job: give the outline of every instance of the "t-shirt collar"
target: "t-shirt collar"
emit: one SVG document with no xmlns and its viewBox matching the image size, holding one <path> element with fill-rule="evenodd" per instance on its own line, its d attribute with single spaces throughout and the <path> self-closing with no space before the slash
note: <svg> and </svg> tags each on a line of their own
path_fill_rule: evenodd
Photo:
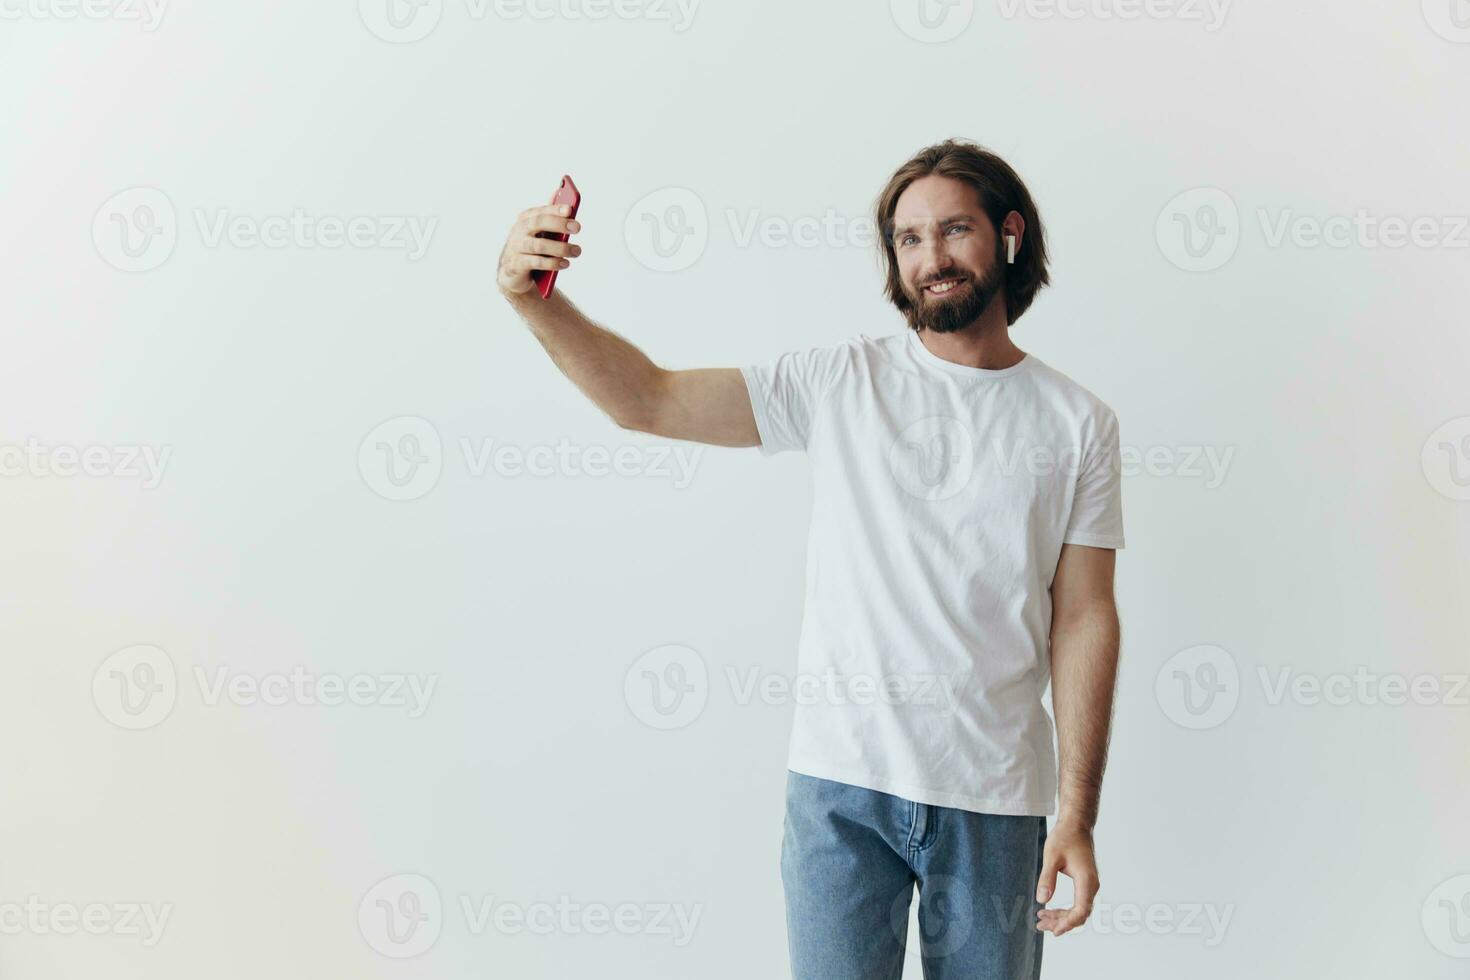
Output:
<svg viewBox="0 0 1470 980">
<path fill-rule="evenodd" d="M 997 379 L 1027 370 L 1035 361 L 1035 356 L 1025 352 L 1022 359 L 1015 364 L 1005 368 L 995 369 L 988 369 L 959 364 L 940 357 L 928 349 L 919 336 L 919 332 L 911 328 L 907 328 L 910 343 L 917 358 L 923 363 L 960 377 L 979 380 L 984 379 Z"/>
</svg>

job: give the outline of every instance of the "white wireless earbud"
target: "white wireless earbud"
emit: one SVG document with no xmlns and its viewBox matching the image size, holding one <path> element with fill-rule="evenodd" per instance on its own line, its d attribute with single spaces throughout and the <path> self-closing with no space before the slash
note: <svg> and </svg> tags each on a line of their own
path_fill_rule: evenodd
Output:
<svg viewBox="0 0 1470 980">
<path fill-rule="evenodd" d="M 1008 264 L 1014 264 L 1015 260 L 1016 239 L 1014 235 L 1006 235 L 1007 249 L 1007 260 Z"/>
</svg>

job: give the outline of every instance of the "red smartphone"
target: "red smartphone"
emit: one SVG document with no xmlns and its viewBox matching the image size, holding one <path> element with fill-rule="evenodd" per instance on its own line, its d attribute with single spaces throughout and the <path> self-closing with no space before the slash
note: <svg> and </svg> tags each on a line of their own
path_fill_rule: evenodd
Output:
<svg viewBox="0 0 1470 980">
<path fill-rule="evenodd" d="M 568 205 L 570 209 L 569 217 L 576 217 L 580 203 L 580 193 L 569 175 L 564 175 L 559 186 L 551 200 L 551 205 Z M 536 284 L 543 299 L 549 298 L 554 286 L 559 270 L 532 270 L 531 278 Z M 537 237 L 549 238 L 564 242 L 568 240 L 569 235 L 542 231 L 537 233 Z"/>
</svg>

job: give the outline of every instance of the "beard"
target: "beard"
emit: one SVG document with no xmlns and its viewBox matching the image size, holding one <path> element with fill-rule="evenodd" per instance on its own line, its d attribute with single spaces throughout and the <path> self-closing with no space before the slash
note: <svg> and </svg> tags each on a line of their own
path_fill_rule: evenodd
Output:
<svg viewBox="0 0 1470 980">
<path fill-rule="evenodd" d="M 925 280 L 930 283 L 952 278 L 964 279 L 944 295 L 935 296 L 921 287 L 916 291 L 904 286 L 910 305 L 905 314 L 911 328 L 917 330 L 928 329 L 938 333 L 958 332 L 976 321 L 1000 291 L 1004 283 L 1004 274 L 998 258 L 978 281 L 955 266 L 948 266 Z"/>
</svg>

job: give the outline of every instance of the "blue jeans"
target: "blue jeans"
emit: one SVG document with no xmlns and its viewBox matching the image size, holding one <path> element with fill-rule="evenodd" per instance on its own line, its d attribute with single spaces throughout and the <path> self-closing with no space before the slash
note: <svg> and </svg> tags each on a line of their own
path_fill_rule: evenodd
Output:
<svg viewBox="0 0 1470 980">
<path fill-rule="evenodd" d="M 1036 890 L 1046 832 L 1046 817 L 985 814 L 918 803 L 889 794 L 788 771 L 781 862 L 793 980 L 899 980 L 908 939 L 909 907 L 915 883 L 919 889 L 919 950 L 925 980 L 1036 980 L 1040 971 L 1043 933 L 1036 930 Z"/>
</svg>

